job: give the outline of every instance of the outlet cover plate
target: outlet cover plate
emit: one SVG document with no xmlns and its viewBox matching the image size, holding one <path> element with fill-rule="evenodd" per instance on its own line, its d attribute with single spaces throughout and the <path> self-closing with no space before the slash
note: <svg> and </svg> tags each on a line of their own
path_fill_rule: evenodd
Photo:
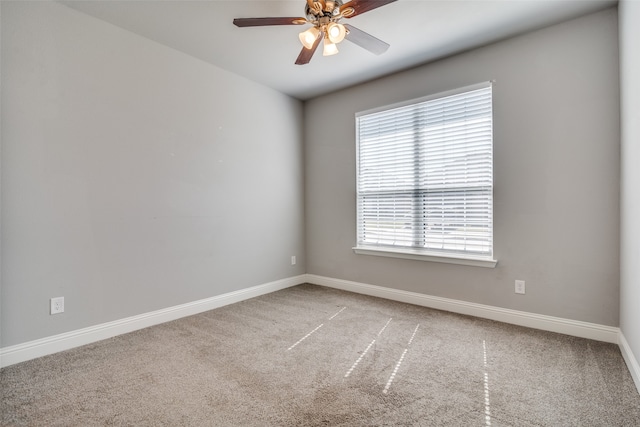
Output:
<svg viewBox="0 0 640 427">
<path fill-rule="evenodd" d="M 525 294 L 525 281 L 521 280 L 516 280 L 515 283 L 515 293 L 520 294 Z"/>
<path fill-rule="evenodd" d="M 63 313 L 64 311 L 64 297 L 57 297 L 55 298 L 51 298 L 50 303 L 50 313 L 51 315 Z"/>
</svg>

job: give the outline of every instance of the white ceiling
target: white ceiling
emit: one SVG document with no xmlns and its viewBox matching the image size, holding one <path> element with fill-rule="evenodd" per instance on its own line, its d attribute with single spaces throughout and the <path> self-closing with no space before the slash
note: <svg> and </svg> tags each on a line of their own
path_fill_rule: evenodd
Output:
<svg viewBox="0 0 640 427">
<path fill-rule="evenodd" d="M 344 21 L 392 45 L 386 53 L 378 57 L 346 40 L 339 45 L 340 54 L 324 58 L 320 47 L 309 64 L 301 66 L 293 64 L 302 47 L 296 35 L 308 26 L 281 26 L 238 28 L 232 24 L 233 18 L 295 16 L 304 16 L 305 0 L 270 1 L 266 0 L 199 0 L 141 0 L 91 0 L 87 1 L 61 1 L 65 5 L 270 87 L 299 99 L 307 99 L 521 33 L 613 6 L 617 0 L 401 0 Z"/>
</svg>

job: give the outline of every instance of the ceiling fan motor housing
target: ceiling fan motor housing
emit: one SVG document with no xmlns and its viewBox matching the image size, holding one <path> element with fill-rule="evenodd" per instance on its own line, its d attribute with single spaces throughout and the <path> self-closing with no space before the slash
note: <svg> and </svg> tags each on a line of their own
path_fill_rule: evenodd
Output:
<svg viewBox="0 0 640 427">
<path fill-rule="evenodd" d="M 305 15 L 310 23 L 316 23 L 321 20 L 326 21 L 333 21 L 335 18 L 340 19 L 340 8 L 343 4 L 343 0 L 326 0 L 324 1 L 317 1 L 307 2 L 305 9 Z M 311 7 L 309 3 L 312 3 L 314 7 Z"/>
</svg>

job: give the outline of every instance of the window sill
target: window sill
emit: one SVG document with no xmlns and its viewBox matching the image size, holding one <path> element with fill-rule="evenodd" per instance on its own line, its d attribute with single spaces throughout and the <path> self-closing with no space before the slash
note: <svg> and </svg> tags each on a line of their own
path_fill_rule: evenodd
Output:
<svg viewBox="0 0 640 427">
<path fill-rule="evenodd" d="M 416 250 L 406 249 L 397 249 L 374 247 L 354 247 L 353 250 L 356 254 L 378 256 L 426 261 L 473 266 L 491 268 L 495 268 L 498 261 L 489 258 L 481 257 L 468 257 L 460 256 L 458 257 L 434 254 L 432 253 L 428 254 Z"/>
</svg>

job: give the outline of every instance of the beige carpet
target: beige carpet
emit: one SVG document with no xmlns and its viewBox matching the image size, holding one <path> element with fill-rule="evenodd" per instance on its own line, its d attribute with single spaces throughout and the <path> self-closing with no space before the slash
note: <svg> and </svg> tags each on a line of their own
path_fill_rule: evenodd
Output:
<svg viewBox="0 0 640 427">
<path fill-rule="evenodd" d="M 2 369 L 0 373 L 1 397 L 0 409 L 2 426 L 366 426 L 640 426 L 640 399 L 617 346 L 499 323 L 310 285 L 302 285 L 226 307 Z"/>
</svg>

